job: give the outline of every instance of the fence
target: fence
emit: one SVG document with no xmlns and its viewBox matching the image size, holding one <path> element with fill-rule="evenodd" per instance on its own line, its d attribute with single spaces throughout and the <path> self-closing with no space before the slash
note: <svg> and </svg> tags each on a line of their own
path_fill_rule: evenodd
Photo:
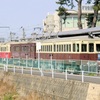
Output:
<svg viewBox="0 0 100 100">
<path fill-rule="evenodd" d="M 40 64 L 39 68 L 42 68 L 44 70 L 50 70 L 51 68 L 51 67 L 55 70 L 60 70 L 58 71 L 65 72 L 66 70 L 79 71 L 85 71 L 94 72 L 98 72 L 99 65 L 98 61 L 92 61 L 78 60 L 58 60 L 52 59 L 52 61 L 50 60 L 45 60 L 47 59 L 43 60 L 45 59 L 40 59 L 39 62 L 40 63 L 39 66 Z M 24 59 L 19 59 L 21 58 L 17 59 L 13 58 L 12 60 L 12 58 L 8 59 L 7 58 L 3 58 L 1 59 L 0 57 L 0 64 L 3 65 L 1 64 L 5 65 L 3 64 L 8 65 L 13 65 L 21 67 L 21 66 L 25 67 L 29 67 L 38 68 L 38 61 L 37 59 L 26 59 L 28 60 Z"/>
<path fill-rule="evenodd" d="M 1 69 L 7 72 L 10 71 L 15 73 L 13 74 L 17 73 L 26 74 L 34 75 L 45 76 L 55 78 L 62 78 L 67 80 L 68 79 L 76 80 L 84 82 L 87 82 L 100 83 L 100 73 L 93 72 L 83 71 L 74 71 L 66 70 L 65 72 L 61 72 L 53 69 L 49 70 L 43 70 L 42 68 L 38 69 L 39 68 L 35 69 L 33 67 L 29 67 L 25 68 L 22 66 L 23 67 L 13 66 L 8 67 L 10 66 L 4 66 L 6 65 L 0 67 L 0 69 Z"/>
</svg>

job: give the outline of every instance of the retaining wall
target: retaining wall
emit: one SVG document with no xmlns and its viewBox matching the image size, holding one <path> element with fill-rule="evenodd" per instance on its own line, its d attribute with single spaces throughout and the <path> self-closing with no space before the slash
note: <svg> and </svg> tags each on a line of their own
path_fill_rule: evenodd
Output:
<svg viewBox="0 0 100 100">
<path fill-rule="evenodd" d="M 83 83 L 78 81 L 71 80 L 67 80 L 67 81 L 63 79 L 54 79 L 46 77 L 32 76 L 30 75 L 20 74 L 6 73 L 0 72 L 0 79 L 4 81 L 2 82 L 6 82 L 12 85 L 13 84 L 17 90 L 21 95 L 26 95 L 31 94 L 33 96 L 34 94 L 34 99 L 31 100 L 100 100 L 100 85 L 98 84 L 87 83 Z"/>
</svg>

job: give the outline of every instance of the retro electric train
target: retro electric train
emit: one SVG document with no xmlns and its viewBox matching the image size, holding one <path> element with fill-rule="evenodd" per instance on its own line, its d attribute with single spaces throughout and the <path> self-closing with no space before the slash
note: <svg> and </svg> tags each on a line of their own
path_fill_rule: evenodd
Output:
<svg viewBox="0 0 100 100">
<path fill-rule="evenodd" d="M 11 42 L 5 43 L 1 43 L 0 46 L 0 58 L 7 58 L 5 57 L 12 58 L 25 58 L 27 54 L 28 59 L 29 58 L 37 59 L 38 58 L 38 54 L 39 52 L 41 60 L 42 59 L 50 59 L 50 57 L 51 55 L 53 59 L 65 60 L 68 59 L 85 60 L 100 60 L 100 37 L 99 39 L 100 33 L 100 27 L 95 27 L 97 28 L 84 29 L 73 31 L 67 32 L 63 32 L 55 34 L 51 34 L 50 36 L 46 34 L 46 36 L 45 37 L 39 36 L 33 42 L 32 40 L 28 41 Z M 36 46 L 37 42 L 41 43 L 41 49 L 38 51 Z"/>
</svg>

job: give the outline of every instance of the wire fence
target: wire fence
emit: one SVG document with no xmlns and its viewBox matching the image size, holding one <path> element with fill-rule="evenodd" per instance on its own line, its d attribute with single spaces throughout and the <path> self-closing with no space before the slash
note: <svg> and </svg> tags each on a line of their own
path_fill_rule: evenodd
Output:
<svg viewBox="0 0 100 100">
<path fill-rule="evenodd" d="M 0 58 L 0 64 L 3 65 L 13 65 L 21 67 L 24 66 L 22 67 L 27 67 L 38 68 L 38 67 L 43 69 L 44 70 L 51 70 L 52 67 L 55 71 L 59 71 L 64 72 L 67 70 L 70 70 L 75 72 L 80 71 L 96 72 L 98 72 L 100 68 L 99 67 L 99 62 L 97 61 L 91 61 L 87 60 L 89 61 L 81 60 L 70 60 L 72 59 L 68 60 L 59 60 L 51 59 L 53 60 L 49 59 L 50 60 L 45 59 L 41 59 L 38 61 L 38 59 L 24 59 L 16 58 L 18 59 L 14 58 L 9 58 L 11 59 L 5 58 Z M 41 66 L 38 66 L 38 62 L 39 62 L 39 65 Z"/>
</svg>

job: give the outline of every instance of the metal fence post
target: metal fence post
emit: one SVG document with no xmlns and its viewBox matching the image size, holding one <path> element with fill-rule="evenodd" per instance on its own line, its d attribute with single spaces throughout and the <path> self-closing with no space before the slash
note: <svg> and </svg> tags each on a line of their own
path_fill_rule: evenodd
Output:
<svg viewBox="0 0 100 100">
<path fill-rule="evenodd" d="M 6 72 L 8 72 L 8 65 L 6 65 Z"/>
<path fill-rule="evenodd" d="M 32 66 L 31 68 L 31 76 L 32 74 Z"/>
<path fill-rule="evenodd" d="M 5 67 L 6 67 L 4 63 L 4 72 L 5 70 L 6 72 L 6 68 Z"/>
<path fill-rule="evenodd" d="M 65 75 L 66 81 L 68 79 L 67 74 L 67 68 L 66 70 Z"/>
<path fill-rule="evenodd" d="M 22 75 L 23 73 L 23 65 L 22 67 Z"/>
<path fill-rule="evenodd" d="M 82 84 L 84 81 L 84 71 L 82 71 Z"/>
<path fill-rule="evenodd" d="M 14 67 L 13 71 L 14 69 L 14 75 L 15 73 L 15 65 Z"/>
<path fill-rule="evenodd" d="M 43 72 L 41 67 L 40 72 L 41 70 L 41 76 L 43 76 Z"/>
<path fill-rule="evenodd" d="M 52 78 L 54 78 L 54 69 L 52 67 Z"/>
</svg>

